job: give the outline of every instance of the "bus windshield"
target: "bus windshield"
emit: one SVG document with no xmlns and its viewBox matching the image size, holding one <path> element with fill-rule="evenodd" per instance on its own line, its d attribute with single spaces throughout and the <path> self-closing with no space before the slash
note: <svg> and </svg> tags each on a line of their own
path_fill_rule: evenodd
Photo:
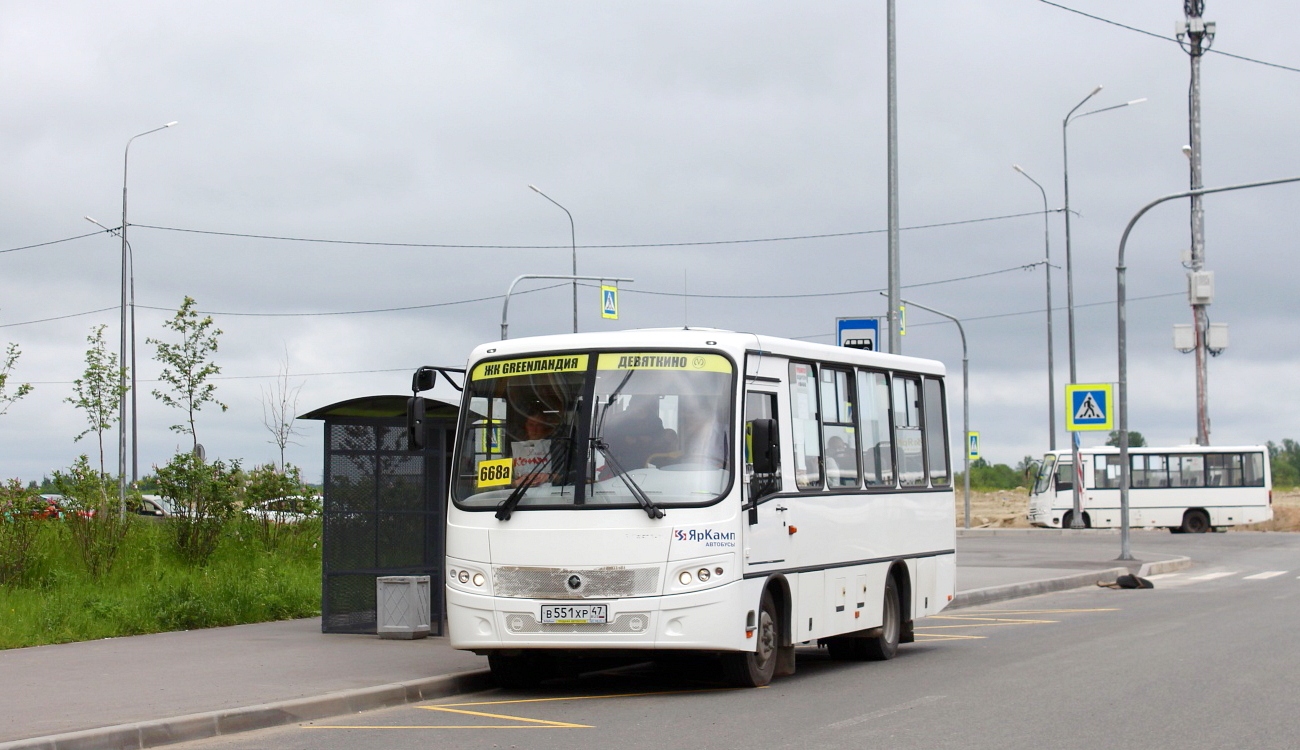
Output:
<svg viewBox="0 0 1300 750">
<path fill-rule="evenodd" d="M 731 486 L 734 457 L 732 426 L 734 369 L 731 361 L 722 355 L 685 352 L 606 352 L 590 354 L 561 354 L 479 363 L 471 372 L 467 388 L 467 413 L 457 445 L 459 452 L 453 498 L 464 509 L 559 509 L 577 506 L 644 507 L 654 518 L 658 508 L 713 503 Z"/>
<path fill-rule="evenodd" d="M 1031 494 L 1041 494 L 1046 492 L 1051 489 L 1056 460 L 1056 456 L 1052 454 L 1046 454 L 1039 467 L 1034 487 Z"/>
</svg>

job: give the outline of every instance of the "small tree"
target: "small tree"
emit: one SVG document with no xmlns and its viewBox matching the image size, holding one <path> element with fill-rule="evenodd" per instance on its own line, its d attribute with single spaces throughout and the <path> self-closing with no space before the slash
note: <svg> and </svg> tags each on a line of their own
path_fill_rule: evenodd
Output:
<svg viewBox="0 0 1300 750">
<path fill-rule="evenodd" d="M 104 432 L 109 429 L 118 421 L 119 407 L 127 389 L 123 384 L 126 369 L 118 365 L 117 356 L 107 352 L 103 334 L 106 326 L 101 325 L 94 328 L 87 338 L 90 348 L 85 352 L 86 368 L 82 377 L 74 380 L 75 398 L 69 397 L 64 401 L 84 410 L 89 427 L 74 438 L 76 442 L 93 432 L 97 435 L 99 454 L 99 468 L 101 475 L 105 473 L 104 464 Z"/>
<path fill-rule="evenodd" d="M 280 368 L 275 381 L 263 391 L 263 423 L 273 435 L 272 443 L 278 446 L 280 457 L 279 467 L 282 474 L 286 471 L 285 451 L 288 444 L 299 444 L 291 439 L 302 432 L 294 425 L 299 395 L 303 384 L 291 386 L 289 380 L 288 354 L 286 350 L 284 362 Z"/>
<path fill-rule="evenodd" d="M 207 382 L 208 378 L 221 372 L 220 367 L 208 359 L 218 351 L 218 338 L 223 332 L 214 327 L 211 316 L 200 317 L 195 309 L 196 301 L 187 295 L 177 313 L 163 326 L 180 335 L 181 342 L 173 344 L 150 338 L 146 342 L 156 346 L 156 359 L 165 366 L 158 377 L 170 391 L 155 390 L 151 393 L 168 406 L 182 410 L 185 414 L 185 421 L 169 428 L 179 433 L 191 435 L 195 450 L 198 446 L 194 415 L 207 403 L 215 404 L 224 412 L 229 407 L 215 398 L 215 386 Z"/>
<path fill-rule="evenodd" d="M 279 546 L 282 539 L 308 518 L 320 514 L 319 504 L 311 490 L 302 483 L 299 467 L 289 466 L 279 470 L 274 463 L 256 467 L 247 473 L 247 482 L 245 486 L 245 508 L 256 530 L 256 535 L 267 550 L 272 550 Z"/>
<path fill-rule="evenodd" d="M 82 454 L 67 473 L 54 471 L 54 485 L 65 498 L 65 523 L 91 576 L 95 578 L 101 577 L 110 571 L 133 521 L 133 514 L 120 512 L 109 503 L 110 491 L 116 497 L 116 483 L 101 472 L 97 472 L 90 466 L 87 455 Z M 134 505 L 138 506 L 138 498 L 134 498 Z"/>
<path fill-rule="evenodd" d="M 166 466 L 154 468 L 160 495 L 172 501 L 177 515 L 168 521 L 176 551 L 190 565 L 204 565 L 216 550 L 225 526 L 236 512 L 242 478 L 237 460 L 228 465 L 219 459 L 208 464 L 192 452 L 177 453 Z"/>
<path fill-rule="evenodd" d="M 1128 433 L 1129 437 L 1129 447 L 1146 447 L 1146 442 L 1143 436 L 1138 432 L 1130 430 Z M 1120 447 L 1120 434 L 1118 430 L 1112 430 L 1109 434 L 1106 445 L 1113 447 Z"/>
<path fill-rule="evenodd" d="M 19 385 L 12 394 L 7 392 L 7 383 L 14 366 L 21 355 L 21 351 L 16 344 L 11 343 L 7 346 L 3 363 L 0 367 L 0 416 L 4 415 L 12 405 L 32 391 L 34 387 L 29 383 L 24 383 Z"/>
</svg>

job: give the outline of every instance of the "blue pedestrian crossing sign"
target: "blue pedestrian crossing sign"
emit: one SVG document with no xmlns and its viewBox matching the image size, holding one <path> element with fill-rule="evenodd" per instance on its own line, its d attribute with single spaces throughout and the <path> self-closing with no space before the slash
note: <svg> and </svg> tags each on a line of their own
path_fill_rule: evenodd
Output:
<svg viewBox="0 0 1300 750">
<path fill-rule="evenodd" d="M 1066 426 L 1068 431 L 1108 431 L 1113 429 L 1113 388 L 1111 384 L 1072 384 L 1066 386 Z"/>
<path fill-rule="evenodd" d="M 617 286 L 601 285 L 602 312 L 602 318 L 609 319 L 618 319 L 618 313 Z"/>
<path fill-rule="evenodd" d="M 969 459 L 974 460 L 980 458 L 979 440 L 980 434 L 978 431 L 972 431 L 967 433 L 968 451 L 968 455 Z"/>
</svg>

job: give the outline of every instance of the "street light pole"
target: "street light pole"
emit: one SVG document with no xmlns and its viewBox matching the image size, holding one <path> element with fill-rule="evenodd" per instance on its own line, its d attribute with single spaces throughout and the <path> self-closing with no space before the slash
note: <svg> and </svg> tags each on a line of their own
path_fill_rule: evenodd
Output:
<svg viewBox="0 0 1300 750">
<path fill-rule="evenodd" d="M 576 247 L 576 235 L 573 218 L 569 210 L 533 185 L 529 184 L 528 187 L 564 211 L 569 219 L 571 230 L 572 264 L 572 275 L 574 279 L 572 288 L 573 294 L 573 334 L 578 332 L 577 282 Z"/>
<path fill-rule="evenodd" d="M 508 337 L 508 305 L 516 285 L 521 281 L 527 279 L 560 279 L 565 280 L 572 279 L 575 285 L 578 280 L 625 282 L 630 283 L 636 281 L 630 278 L 589 276 L 524 274 L 516 277 L 511 283 L 503 300 L 503 305 L 501 327 L 501 340 L 505 341 Z"/>
<path fill-rule="evenodd" d="M 1216 24 L 1201 19 L 1204 8 L 1204 0 L 1185 0 L 1185 18 L 1176 37 L 1190 58 L 1189 113 L 1189 136 L 1188 155 L 1190 172 L 1191 234 L 1190 270 L 1194 274 L 1200 273 L 1204 266 L 1204 216 L 1201 195 L 1194 192 L 1202 187 L 1200 80 L 1200 60 L 1214 39 Z M 1208 446 L 1210 429 L 1208 411 L 1208 319 L 1207 304 L 1195 301 L 1192 305 L 1194 328 L 1197 404 L 1197 445 Z"/>
<path fill-rule="evenodd" d="M 1049 403 L 1049 450 L 1056 450 L 1054 363 L 1053 321 L 1050 249 L 1050 213 L 1044 188 L 1018 165 L 1013 165 L 1013 169 L 1034 184 L 1042 195 L 1044 212 L 1044 227 L 1046 290 L 1047 359 Z"/>
<path fill-rule="evenodd" d="M 1117 321 L 1118 399 L 1120 450 L 1121 547 L 1121 560 L 1133 560 L 1130 548 L 1129 509 L 1130 474 L 1128 420 L 1126 284 L 1125 246 L 1135 224 L 1147 211 L 1163 202 L 1188 197 L 1197 197 L 1209 194 L 1289 183 L 1300 182 L 1300 176 L 1293 177 L 1214 188 L 1202 188 L 1164 196 L 1149 203 L 1138 211 L 1127 224 L 1120 241 L 1117 259 Z"/>
<path fill-rule="evenodd" d="M 1075 112 L 1085 103 L 1102 90 L 1102 86 L 1098 85 L 1066 115 L 1062 124 L 1065 230 L 1066 246 L 1067 308 L 1070 385 L 1078 383 L 1077 373 L 1074 303 L 1070 222 L 1068 169 L 1068 125 L 1074 120 L 1091 115 L 1137 104 L 1147 100 L 1143 98 L 1083 113 L 1075 117 Z M 1071 432 L 1073 466 L 1075 474 L 1073 482 L 1073 512 L 1071 516 L 1071 528 L 1084 528 L 1082 509 L 1082 491 L 1083 471 L 1080 462 L 1080 448 L 1078 432 Z"/>
<path fill-rule="evenodd" d="M 900 295 L 901 283 L 899 237 L 898 134 L 897 114 L 896 23 L 895 0 L 886 0 L 887 28 L 887 168 L 888 190 L 887 207 L 888 257 L 887 262 L 888 310 L 887 314 L 889 353 L 902 354 L 900 308 L 901 302 Z"/>
<path fill-rule="evenodd" d="M 119 363 L 119 391 L 124 394 L 127 388 L 126 373 L 128 326 L 127 308 L 130 302 L 133 316 L 133 277 L 127 233 L 128 221 L 127 182 L 130 144 L 137 138 L 169 128 L 179 123 L 172 121 L 162 126 L 138 134 L 128 139 L 124 152 L 122 204 L 122 223 L 120 231 L 122 241 L 121 262 L 121 329 Z M 119 511 L 123 517 L 126 512 L 126 406 L 124 397 L 119 397 L 119 459 L 118 463 Z M 132 413 L 135 414 L 135 394 L 136 372 L 131 366 L 131 379 Z M 132 365 L 134 365 L 134 339 L 132 323 Z"/>
<path fill-rule="evenodd" d="M 900 304 L 913 306 L 933 313 L 949 319 L 957 325 L 961 339 L 963 351 L 962 363 L 963 383 L 963 406 L 964 502 L 964 528 L 970 529 L 970 453 L 968 361 L 967 343 L 963 327 L 959 319 L 949 314 L 930 307 L 909 301 L 900 299 Z"/>
</svg>

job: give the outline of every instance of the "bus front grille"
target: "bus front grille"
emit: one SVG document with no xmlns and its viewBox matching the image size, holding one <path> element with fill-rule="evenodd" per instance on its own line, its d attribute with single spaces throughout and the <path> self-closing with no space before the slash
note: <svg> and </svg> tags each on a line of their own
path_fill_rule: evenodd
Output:
<svg viewBox="0 0 1300 750">
<path fill-rule="evenodd" d="M 618 566 L 581 569 L 501 566 L 494 569 L 494 594 L 501 597 L 551 599 L 589 599 L 616 598 L 653 595 L 659 592 L 660 569 L 656 567 L 643 567 L 633 568 Z"/>
</svg>

